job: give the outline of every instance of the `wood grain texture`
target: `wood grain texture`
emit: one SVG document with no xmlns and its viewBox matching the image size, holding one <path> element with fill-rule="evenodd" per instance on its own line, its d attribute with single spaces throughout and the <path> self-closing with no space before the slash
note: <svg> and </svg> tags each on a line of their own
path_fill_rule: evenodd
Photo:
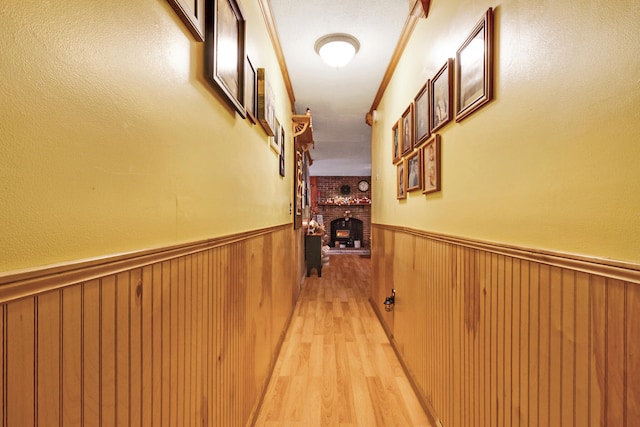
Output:
<svg viewBox="0 0 640 427">
<path fill-rule="evenodd" d="M 145 253 L 139 260 L 118 258 L 115 262 L 133 265 L 130 269 L 100 277 L 89 271 L 85 281 L 57 286 L 54 281 L 58 275 L 66 282 L 69 276 L 58 268 L 51 276 L 42 276 L 43 284 L 29 281 L 29 289 L 41 289 L 40 293 L 18 299 L 11 299 L 0 305 L 0 329 L 2 333 L 0 375 L 2 381 L 0 406 L 0 426 L 124 425 L 159 426 L 197 425 L 202 426 L 243 426 L 251 423 L 256 414 L 297 297 L 294 232 L 289 226 L 226 240 L 212 240 L 210 246 L 198 245 L 198 251 L 178 251 L 176 257 Z M 101 265 L 100 270 L 118 269 L 114 266 Z"/>
<path fill-rule="evenodd" d="M 445 426 L 632 426 L 638 417 L 640 373 L 638 367 L 639 343 L 638 314 L 640 281 L 636 281 L 637 267 L 619 263 L 587 265 L 589 260 L 581 258 L 574 262 L 547 252 L 519 249 L 430 235 L 401 228 L 373 225 L 371 304 L 377 309 L 389 283 L 396 288 L 396 306 L 392 317 L 381 312 L 384 326 L 426 408 Z"/>
<path fill-rule="evenodd" d="M 323 269 L 323 277 L 312 276 L 306 279 L 298 301 L 260 412 L 255 426 L 376 426 L 432 426 L 420 404 L 372 308 L 368 303 L 370 282 L 370 260 L 356 255 L 334 255 Z"/>
</svg>

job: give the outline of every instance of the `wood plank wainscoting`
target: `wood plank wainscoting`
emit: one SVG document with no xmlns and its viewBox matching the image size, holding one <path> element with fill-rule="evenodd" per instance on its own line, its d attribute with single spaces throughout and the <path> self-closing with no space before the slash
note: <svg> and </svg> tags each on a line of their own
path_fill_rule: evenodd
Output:
<svg viewBox="0 0 640 427">
<path fill-rule="evenodd" d="M 299 291 L 294 254 L 297 250 L 295 232 L 290 224 L 262 230 L 189 244 L 58 266 L 36 271 L 0 275 L 0 307 L 1 353 L 0 426 L 38 426 L 244 426 L 254 418 L 276 358 Z"/>
<path fill-rule="evenodd" d="M 427 410 L 446 427 L 508 426 L 636 426 L 640 419 L 640 265 L 477 242 L 403 228 L 374 224 L 372 251 L 372 303 Z M 392 288 L 396 288 L 396 303 L 393 313 L 384 312 L 382 303 Z"/>
</svg>

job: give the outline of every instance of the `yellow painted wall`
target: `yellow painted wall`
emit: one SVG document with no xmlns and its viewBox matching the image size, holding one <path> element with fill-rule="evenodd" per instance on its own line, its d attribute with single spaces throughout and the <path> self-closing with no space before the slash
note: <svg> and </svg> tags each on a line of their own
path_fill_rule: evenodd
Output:
<svg viewBox="0 0 640 427">
<path fill-rule="evenodd" d="M 374 192 L 373 221 L 482 240 L 636 262 L 640 261 L 640 76 L 640 3 L 634 0 L 607 2 L 567 0 L 536 2 L 505 0 L 497 2 L 463 0 L 447 1 L 434 0 L 428 18 L 419 22 L 379 107 L 372 138 Z M 442 192 L 426 196 L 414 191 L 403 202 L 395 199 L 395 168 L 391 162 L 391 128 L 428 78 L 432 77 L 449 57 L 455 58 L 456 51 L 489 6 L 495 8 L 495 100 L 460 123 L 451 123 L 442 130 Z"/>
<path fill-rule="evenodd" d="M 0 272 L 190 241 L 291 222 L 289 211 L 292 194 L 292 138 L 287 134 L 287 168 L 285 180 L 278 175 L 278 156 L 270 149 L 265 131 L 234 113 L 203 77 L 203 43 L 197 43 L 165 0 L 91 2 L 84 0 L 41 2 L 3 2 L 0 6 L 0 193 Z M 282 123 L 291 123 L 291 106 L 257 0 L 241 2 L 247 23 L 246 49 L 255 67 L 266 67 L 276 96 L 277 116 Z"/>
</svg>

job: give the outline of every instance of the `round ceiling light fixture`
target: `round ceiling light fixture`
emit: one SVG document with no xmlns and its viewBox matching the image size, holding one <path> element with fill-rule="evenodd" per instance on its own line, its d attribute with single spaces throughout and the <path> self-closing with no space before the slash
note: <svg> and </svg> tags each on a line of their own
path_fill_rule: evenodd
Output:
<svg viewBox="0 0 640 427">
<path fill-rule="evenodd" d="M 315 44 L 315 50 L 324 61 L 325 63 L 334 68 L 339 68 L 347 64 L 359 50 L 360 45 L 357 39 L 350 35 L 342 33 L 334 33 L 322 37 L 317 40 Z"/>
</svg>

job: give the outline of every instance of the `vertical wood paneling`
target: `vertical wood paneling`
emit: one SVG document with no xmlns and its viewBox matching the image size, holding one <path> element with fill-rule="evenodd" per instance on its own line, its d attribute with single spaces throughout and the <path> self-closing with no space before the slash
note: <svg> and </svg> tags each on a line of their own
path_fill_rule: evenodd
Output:
<svg viewBox="0 0 640 427">
<path fill-rule="evenodd" d="M 590 351 L 593 355 L 590 361 L 590 371 L 591 375 L 590 388 L 590 426 L 606 426 L 607 402 L 605 395 L 607 388 L 606 368 L 607 342 L 607 286 L 606 279 L 601 277 L 591 277 L 591 296 L 590 301 L 591 319 L 590 323 L 591 327 L 591 346 Z"/>
<path fill-rule="evenodd" d="M 180 303 L 179 294 L 180 283 L 179 270 L 179 264 L 178 259 L 172 259 L 170 263 L 170 297 L 167 302 L 167 308 L 170 312 L 170 362 L 170 372 L 169 389 L 170 393 L 168 402 L 169 406 L 169 425 L 173 426 L 178 425 L 178 395 L 180 394 L 178 381 L 179 377 L 178 371 L 179 367 L 178 357 L 182 350 L 179 347 L 178 335 L 182 336 L 179 327 L 179 307 Z"/>
<path fill-rule="evenodd" d="M 541 290 L 540 283 L 540 265 L 536 263 L 529 263 L 529 353 L 528 357 L 529 363 L 528 375 L 529 389 L 528 414 L 529 426 L 536 426 L 540 425 L 539 417 L 540 409 L 540 332 L 541 328 L 540 305 Z"/>
<path fill-rule="evenodd" d="M 550 361 L 552 357 L 551 348 L 551 295 L 550 266 L 544 265 L 540 265 L 538 287 L 539 285 L 538 311 L 539 322 L 537 350 L 538 370 L 537 376 L 538 382 L 538 397 L 537 416 L 539 425 L 551 425 L 550 414 L 550 410 L 551 370 Z"/>
<path fill-rule="evenodd" d="M 37 307 L 38 311 L 37 328 L 38 333 L 37 364 L 37 425 L 44 427 L 59 425 L 61 415 L 60 410 L 60 399 L 55 397 L 54 391 L 60 390 L 60 385 L 61 319 L 61 304 L 60 291 L 51 291 L 37 296 Z"/>
<path fill-rule="evenodd" d="M 150 323 L 151 333 L 152 339 L 150 349 L 150 355 L 152 358 L 152 366 L 150 370 L 150 382 L 149 387 L 146 391 L 150 396 L 150 418 L 143 419 L 152 426 L 162 426 L 162 420 L 164 415 L 162 402 L 163 380 L 163 367 L 166 356 L 163 352 L 163 329 L 164 325 L 162 307 L 164 286 L 163 273 L 163 263 L 158 263 L 152 266 L 151 277 L 151 281 L 146 281 L 146 273 L 143 278 L 145 285 L 145 291 L 151 288 L 151 311 L 150 315 L 145 317 Z"/>
<path fill-rule="evenodd" d="M 153 397 L 152 389 L 153 385 L 152 377 L 155 371 L 155 367 L 159 362 L 161 354 L 154 352 L 153 343 L 154 334 L 153 325 L 153 300 L 154 294 L 153 266 L 145 266 L 142 270 L 142 276 L 137 297 L 141 302 L 141 349 L 140 353 L 141 357 L 141 403 L 142 407 L 141 414 L 141 426 L 152 426 L 152 413 Z M 158 328 L 162 325 L 158 324 Z"/>
<path fill-rule="evenodd" d="M 381 315 L 416 385 L 443 425 L 458 427 L 531 426 L 632 426 L 640 411 L 640 326 L 640 286 L 548 264 L 468 247 L 374 225 L 372 256 L 372 302 L 383 283 L 393 283 L 400 290 L 393 316 Z M 392 250 L 387 250 L 389 242 L 394 242 Z"/>
<path fill-rule="evenodd" d="M 575 274 L 573 271 L 563 270 L 561 279 L 562 285 L 562 356 L 560 361 L 562 374 L 561 381 L 561 414 L 560 419 L 563 426 L 573 426 L 575 421 L 575 414 L 576 408 L 575 404 L 576 364 L 576 328 L 575 321 L 576 307 Z"/>
<path fill-rule="evenodd" d="M 30 426 L 36 423 L 34 410 L 36 393 L 34 387 L 35 378 L 34 371 L 36 345 L 34 337 L 35 329 L 35 307 L 34 298 L 27 298 L 11 303 L 6 309 L 6 368 L 5 373 L 6 383 L 5 410 L 6 426 Z"/>
<path fill-rule="evenodd" d="M 130 339 L 130 422 L 134 425 L 142 425 L 142 376 L 143 372 L 142 361 L 143 356 L 142 349 L 142 342 L 143 338 L 141 321 L 142 319 L 142 269 L 138 268 L 131 271 L 130 278 L 130 312 L 129 317 Z"/>
<path fill-rule="evenodd" d="M 1 355 L 0 372 L 0 426 L 63 425 L 108 426 L 117 425 L 170 426 L 178 425 L 209 426 L 250 424 L 275 361 L 274 356 L 292 310 L 298 292 L 294 277 L 293 230 L 282 228 L 272 233 L 257 235 L 157 262 L 26 298 L 8 302 L 0 306 Z"/>
<path fill-rule="evenodd" d="M 116 283 L 115 276 L 109 276 L 101 279 L 101 322 L 100 326 L 101 336 L 101 403 L 100 407 L 102 426 L 107 426 L 116 425 L 116 322 L 117 318 L 116 299 Z"/>
<path fill-rule="evenodd" d="M 511 394 L 510 409 L 508 405 L 506 410 L 511 409 L 510 420 L 512 427 L 518 427 L 521 425 L 520 416 L 521 415 L 520 398 L 521 389 L 520 378 L 521 369 L 520 364 L 520 355 L 522 351 L 522 344 L 520 336 L 521 330 L 521 326 L 523 323 L 521 316 L 521 301 L 520 294 L 522 285 L 520 267 L 521 269 L 520 260 L 513 259 L 511 280 L 512 298 L 511 304 L 512 308 L 511 349 Z"/>
<path fill-rule="evenodd" d="M 626 283 L 617 280 L 609 279 L 607 283 L 606 354 L 606 405 L 607 410 L 605 424 L 609 426 L 617 426 L 626 427 L 625 388 L 625 375 L 626 367 L 625 363 L 626 337 L 625 329 L 626 315 Z M 639 420 L 633 420 L 634 424 Z"/>
<path fill-rule="evenodd" d="M 100 421 L 100 309 L 101 305 L 100 300 L 100 280 L 92 280 L 83 285 L 82 300 L 82 381 L 82 409 L 84 426 L 100 426 Z"/>
<path fill-rule="evenodd" d="M 5 319 L 6 311 L 6 304 L 2 304 L 0 307 L 0 337 L 2 338 L 0 342 L 0 379 L 2 382 L 0 388 L 0 425 L 5 426 L 7 425 L 6 418 L 6 403 L 5 399 L 6 395 L 5 391 L 7 382 L 6 379 L 6 358 L 5 345 L 7 340 L 6 337 L 6 329 L 5 327 L 6 323 Z"/>
<path fill-rule="evenodd" d="M 520 393 L 519 400 L 519 418 L 521 426 L 529 426 L 530 402 L 529 394 L 530 388 L 529 377 L 531 344 L 530 341 L 531 334 L 530 311 L 531 304 L 530 297 L 530 265 L 528 261 L 521 260 L 520 265 L 520 275 L 519 279 L 520 299 L 520 323 L 519 368 L 520 385 L 519 389 Z"/>
<path fill-rule="evenodd" d="M 116 339 L 115 346 L 116 368 L 116 377 L 115 381 L 116 389 L 116 425 L 130 425 L 130 373 L 129 369 L 131 356 L 130 353 L 130 276 L 129 272 L 117 274 L 116 281 Z"/>
<path fill-rule="evenodd" d="M 640 420 L 640 381 L 634 380 L 640 378 L 640 287 L 627 283 L 626 290 L 627 294 L 626 299 L 626 325 L 627 329 L 626 334 L 626 343 L 627 343 L 625 364 L 626 368 L 626 417 L 628 426 L 633 426 L 635 420 Z"/>
<path fill-rule="evenodd" d="M 502 412 L 505 426 L 512 426 L 511 413 L 513 391 L 512 388 L 512 375 L 513 371 L 512 360 L 513 338 L 513 297 L 513 259 L 509 257 L 503 257 L 504 269 L 504 312 L 504 343 L 503 374 L 504 372 L 503 387 Z"/>
<path fill-rule="evenodd" d="M 82 425 L 82 364 L 83 360 L 82 345 L 82 284 L 63 289 L 62 294 L 62 375 L 62 426 L 73 426 Z"/>
<path fill-rule="evenodd" d="M 563 399 L 561 388 L 562 383 L 563 333 L 563 325 L 562 320 L 563 308 L 563 289 L 561 269 L 557 267 L 551 267 L 550 272 L 550 332 L 549 369 L 549 420 L 561 420 L 561 410 Z"/>
<path fill-rule="evenodd" d="M 171 267 L 172 263 L 169 261 L 163 261 L 161 268 L 161 313 L 160 318 L 162 332 L 161 343 L 162 365 L 162 372 L 160 377 L 154 376 L 154 381 L 160 381 L 161 393 L 161 408 L 154 407 L 154 414 L 161 413 L 161 422 L 154 421 L 154 426 L 159 425 L 163 427 L 168 427 L 171 421 L 170 414 L 171 402 L 170 397 L 172 382 L 172 373 L 171 369 L 172 357 L 172 337 L 171 333 L 172 329 L 172 302 L 171 298 L 172 294 L 172 284 Z M 154 391 L 156 386 L 157 382 L 154 382 Z"/>
<path fill-rule="evenodd" d="M 575 279 L 575 309 L 574 313 L 575 331 L 575 402 L 574 406 L 575 414 L 575 426 L 578 427 L 582 426 L 589 427 L 589 411 L 590 403 L 589 396 L 591 375 L 590 368 L 591 349 L 590 346 L 590 327 L 591 323 L 590 312 L 590 291 L 589 274 L 577 272 Z"/>
</svg>

